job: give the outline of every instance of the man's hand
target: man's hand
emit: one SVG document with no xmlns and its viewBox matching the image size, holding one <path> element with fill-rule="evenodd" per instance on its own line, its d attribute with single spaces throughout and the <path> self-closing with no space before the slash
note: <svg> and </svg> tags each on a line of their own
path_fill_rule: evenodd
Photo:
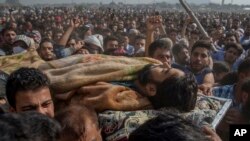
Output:
<svg viewBox="0 0 250 141">
<path fill-rule="evenodd" d="M 205 95 L 210 96 L 212 95 L 212 87 L 205 84 L 202 84 L 198 86 L 199 91 L 201 91 L 201 93 Z"/>
<path fill-rule="evenodd" d="M 152 32 L 157 28 L 161 27 L 162 25 L 162 17 L 160 16 L 152 16 L 148 18 L 146 22 L 147 28 L 147 30 Z"/>
<path fill-rule="evenodd" d="M 78 28 L 79 27 L 81 23 L 79 18 L 75 18 L 71 20 L 70 26 L 74 28 Z"/>
<path fill-rule="evenodd" d="M 206 137 L 211 141 L 223 141 L 221 139 L 214 130 L 207 126 L 205 126 L 202 128 L 203 132 L 207 135 Z"/>
</svg>

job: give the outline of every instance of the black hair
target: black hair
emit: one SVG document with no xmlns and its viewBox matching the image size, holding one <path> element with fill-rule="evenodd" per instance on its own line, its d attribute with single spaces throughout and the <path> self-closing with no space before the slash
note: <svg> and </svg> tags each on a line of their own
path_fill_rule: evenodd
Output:
<svg viewBox="0 0 250 141">
<path fill-rule="evenodd" d="M 208 51 L 210 56 L 212 54 L 210 53 L 212 50 L 212 44 L 207 40 L 199 40 L 195 42 L 191 50 L 191 54 L 196 48 L 206 48 Z"/>
<path fill-rule="evenodd" d="M 157 117 L 149 120 L 143 124 L 141 126 L 131 133 L 128 140 L 131 141 L 208 141 L 208 139 L 204 136 L 206 136 L 199 128 L 191 123 L 191 122 L 187 121 L 179 116 L 176 115 L 171 113 L 164 113 L 166 114 L 161 114 Z"/>
<path fill-rule="evenodd" d="M 190 111 L 194 109 L 197 98 L 198 85 L 195 78 L 193 74 L 186 74 L 185 76 L 181 76 L 179 77 L 173 76 L 163 81 L 162 83 L 158 84 L 156 89 L 157 91 L 155 95 L 153 96 L 149 96 L 148 98 L 151 103 L 155 109 L 157 109 L 167 107 L 175 108 L 181 111 L 185 111 L 186 112 Z"/>
<path fill-rule="evenodd" d="M 148 49 L 149 51 L 148 52 L 150 57 L 152 57 L 155 52 L 158 48 L 161 48 L 171 50 L 171 46 L 169 46 L 169 45 L 166 41 L 160 40 L 155 40 L 154 42 L 150 44 Z"/>
<path fill-rule="evenodd" d="M 243 60 L 240 64 L 238 68 L 238 73 L 243 73 L 249 71 L 250 71 L 250 58 L 246 58 L 248 59 Z"/>
<path fill-rule="evenodd" d="M 59 123 L 53 119 L 46 116 L 40 113 L 32 111 L 28 111 L 30 112 L 14 113 L 7 113 L 0 116 L 0 127 L 1 125 L 0 134 L 0 140 L 3 141 L 55 141 L 58 137 L 61 130 L 61 127 Z"/>
<path fill-rule="evenodd" d="M 11 73 L 7 81 L 6 88 L 6 94 L 8 102 L 12 108 L 16 109 L 16 95 L 19 91 L 23 91 L 36 90 L 40 88 L 47 87 L 49 87 L 50 83 L 50 82 L 47 76 L 39 70 L 34 68 L 29 68 L 23 67 Z"/>
<path fill-rule="evenodd" d="M 32 140 L 33 141 L 56 141 L 57 138 L 58 140 L 61 130 L 61 125 L 54 119 L 50 118 L 47 116 L 37 112 L 33 111 L 29 111 L 20 113 L 23 117 L 23 122 L 27 125 L 29 126 L 29 135 Z"/>
<path fill-rule="evenodd" d="M 4 36 L 4 34 L 8 31 L 12 31 L 16 32 L 16 30 L 10 27 L 6 27 L 1 30 L 1 35 Z"/>
<path fill-rule="evenodd" d="M 180 44 L 175 44 L 172 49 L 172 52 L 174 56 L 175 56 L 179 55 L 177 54 L 181 52 L 181 50 L 186 49 L 188 50 L 188 47 L 186 45 Z"/>
<path fill-rule="evenodd" d="M 225 51 L 230 50 L 228 49 L 233 48 L 237 50 L 238 52 L 238 56 L 240 56 L 242 54 L 243 50 L 243 48 L 240 44 L 236 43 L 228 43 L 230 44 L 226 44 L 225 47 Z"/>
<path fill-rule="evenodd" d="M 222 61 L 217 61 L 213 63 L 213 72 L 215 73 L 219 73 L 226 72 L 226 73 L 230 72 L 230 68 L 228 64 L 226 62 Z"/>
</svg>

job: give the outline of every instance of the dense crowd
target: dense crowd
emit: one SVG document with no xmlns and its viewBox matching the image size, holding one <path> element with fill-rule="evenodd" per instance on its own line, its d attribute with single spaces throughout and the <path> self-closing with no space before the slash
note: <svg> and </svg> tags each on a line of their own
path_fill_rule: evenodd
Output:
<svg viewBox="0 0 250 141">
<path fill-rule="evenodd" d="M 250 20 L 248 12 L 226 12 L 194 10 L 197 17 L 209 36 L 204 36 L 197 24 L 185 11 L 177 9 L 157 10 L 152 6 L 141 7 L 122 5 L 113 5 L 109 7 L 103 6 L 89 8 L 68 6 L 62 7 L 3 7 L 0 17 L 0 28 L 1 32 L 0 39 L 0 103 L 1 107 L 0 124 L 2 128 L 0 132 L 0 140 L 49 140 L 67 141 L 80 140 L 89 141 L 116 140 L 105 136 L 101 127 L 99 114 L 107 110 L 122 111 L 130 111 L 167 108 L 174 108 L 181 112 L 189 112 L 195 109 L 198 95 L 213 96 L 232 100 L 232 104 L 225 115 L 221 123 L 217 127 L 215 132 L 207 126 L 203 127 L 198 127 L 176 115 L 168 112 L 151 119 L 132 132 L 130 137 L 127 136 L 125 140 L 148 140 L 152 141 L 165 140 L 176 137 L 175 140 L 211 140 L 215 141 L 228 140 L 229 134 L 229 124 L 249 124 L 250 118 L 250 78 L 250 55 L 249 51 L 250 45 Z M 91 81 L 90 85 L 78 85 L 69 90 L 56 90 L 50 85 L 59 79 L 59 75 L 71 74 L 74 81 L 79 81 L 73 74 L 82 72 L 70 70 L 70 65 L 56 74 L 47 69 L 41 68 L 16 67 L 16 70 L 5 72 L 7 65 L 12 63 L 8 58 L 19 56 L 15 61 L 26 56 L 30 52 L 35 52 L 43 62 L 48 62 L 52 70 L 63 66 L 53 66 L 53 62 L 61 62 L 79 57 L 84 57 L 102 55 L 116 60 L 116 59 L 132 68 L 144 64 L 136 63 L 138 58 L 148 59 L 146 57 L 154 59 L 151 63 L 147 63 L 136 73 L 137 77 L 125 82 L 115 78 L 116 74 L 107 82 L 99 82 L 99 79 Z M 97 71 L 102 70 L 108 73 L 123 66 L 98 68 L 90 73 L 86 70 L 82 75 L 91 76 L 85 79 L 90 79 L 93 74 L 98 75 Z M 81 69 L 81 62 L 76 59 L 72 65 L 77 65 L 76 69 Z M 45 74 L 58 75 L 57 79 L 51 77 Z M 71 78 L 65 78 L 65 82 L 71 83 Z M 23 111 L 36 111 L 42 114 L 28 112 Z M 22 114 L 11 114 L 14 112 Z M 90 67 L 87 62 L 86 67 Z M 136 59 L 131 61 L 127 59 Z M 111 130 L 116 127 L 110 127 Z"/>
</svg>

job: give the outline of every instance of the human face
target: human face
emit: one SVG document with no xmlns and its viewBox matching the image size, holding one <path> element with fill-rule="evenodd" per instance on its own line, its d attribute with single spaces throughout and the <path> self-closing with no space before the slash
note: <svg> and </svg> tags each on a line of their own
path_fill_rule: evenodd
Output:
<svg viewBox="0 0 250 141">
<path fill-rule="evenodd" d="M 165 64 L 164 65 L 160 65 L 152 66 L 150 69 L 151 80 L 157 83 L 161 83 L 162 82 L 166 79 L 171 77 L 174 76 L 178 77 L 186 75 L 184 74 L 185 73 L 179 70 L 174 68 L 170 68 L 169 65 Z"/>
<path fill-rule="evenodd" d="M 39 53 L 42 59 L 46 61 L 50 61 L 54 59 L 55 59 L 55 54 L 53 52 L 53 46 L 51 42 L 46 42 L 42 43 L 42 44 L 40 48 Z"/>
<path fill-rule="evenodd" d="M 163 63 L 168 63 L 169 65 L 172 64 L 172 56 L 170 50 L 169 50 L 165 48 L 157 48 L 153 55 L 153 58 L 158 60 L 162 62 Z"/>
<path fill-rule="evenodd" d="M 145 48 L 146 41 L 144 40 L 146 39 L 137 39 L 135 42 L 135 48 L 140 49 L 141 48 Z"/>
<path fill-rule="evenodd" d="M 230 47 L 232 48 L 230 48 L 227 50 L 226 51 L 224 57 L 224 61 L 230 64 L 233 64 L 239 56 L 238 51 L 234 48 Z"/>
<path fill-rule="evenodd" d="M 195 48 L 191 54 L 191 57 L 190 62 L 191 68 L 194 72 L 198 72 L 202 70 L 203 69 L 208 66 L 209 60 L 209 52 L 206 48 L 198 47 L 196 49 Z"/>
<path fill-rule="evenodd" d="M 52 118 L 54 117 L 54 107 L 50 91 L 48 87 L 44 87 L 36 90 L 20 91 L 18 91 L 15 98 L 16 102 L 15 112 L 33 111 L 36 111 Z"/>
<path fill-rule="evenodd" d="M 15 40 L 16 36 L 16 35 L 15 31 L 9 30 L 5 32 L 3 38 L 5 42 L 9 44 L 13 44 Z"/>
<path fill-rule="evenodd" d="M 235 36 L 229 36 L 231 37 L 227 37 L 225 41 L 225 43 L 226 45 L 232 43 L 237 43 Z"/>
<path fill-rule="evenodd" d="M 114 40 L 111 40 L 107 42 L 106 49 L 109 50 L 113 50 L 118 48 L 118 41 Z"/>
<path fill-rule="evenodd" d="M 70 41 L 69 39 L 68 46 L 69 47 L 73 47 L 77 44 L 76 43 L 75 39 L 71 39 Z"/>
<path fill-rule="evenodd" d="M 183 49 L 179 52 L 177 56 L 178 56 L 178 59 L 176 60 L 180 61 L 178 63 L 182 65 L 188 65 L 190 60 L 190 57 L 188 49 L 185 48 Z"/>
</svg>

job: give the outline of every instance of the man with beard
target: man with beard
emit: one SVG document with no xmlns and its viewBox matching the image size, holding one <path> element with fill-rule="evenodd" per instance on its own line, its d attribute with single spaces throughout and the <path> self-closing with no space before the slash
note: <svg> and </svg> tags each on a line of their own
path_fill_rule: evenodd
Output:
<svg viewBox="0 0 250 141">
<path fill-rule="evenodd" d="M 148 109 L 147 106 L 151 105 L 155 109 L 166 107 L 173 107 L 179 110 L 188 112 L 194 108 L 195 103 L 197 95 L 197 84 L 193 75 L 189 74 L 185 75 L 185 73 L 177 69 L 170 68 L 168 64 L 162 65 L 148 65 L 143 68 L 138 74 L 138 78 L 134 81 L 118 82 L 114 82 L 108 83 L 100 82 L 93 85 L 84 86 L 79 89 L 67 94 L 59 94 L 55 97 L 59 100 L 70 100 L 65 102 L 61 101 L 62 107 L 64 103 L 72 105 L 77 105 L 77 104 L 89 106 L 93 108 L 98 112 L 102 112 L 106 110 L 131 111 L 131 110 Z"/>
<path fill-rule="evenodd" d="M 188 64 L 189 66 L 190 57 L 189 50 L 188 52 L 188 47 L 182 44 L 175 44 L 173 47 L 172 51 L 175 61 L 172 65 L 173 68 L 179 69 L 185 72 L 189 71 L 187 69 Z"/>
<path fill-rule="evenodd" d="M 211 60 L 210 59 L 212 46 L 210 42 L 205 40 L 198 40 L 193 46 L 191 51 L 190 66 L 190 70 L 195 76 L 200 90 L 204 93 L 202 94 L 211 95 L 211 89 L 214 83 L 214 77 L 212 71 L 209 67 L 209 63 L 213 63 L 209 61 Z"/>
<path fill-rule="evenodd" d="M 0 56 L 10 55 L 14 54 L 13 49 L 13 44 L 14 42 L 16 37 L 16 33 L 14 29 L 6 27 L 7 28 L 5 28 L 1 31 L 1 35 L 3 40 L 3 43 L 1 43 L 0 48 Z"/>
<path fill-rule="evenodd" d="M 115 55 L 115 52 L 118 48 L 118 39 L 116 37 L 112 36 L 107 36 L 104 40 L 104 54 L 109 55 Z"/>
<path fill-rule="evenodd" d="M 194 109 L 194 108 L 196 101 L 198 87 L 195 78 L 192 74 L 186 74 L 186 75 L 181 71 L 177 69 L 171 68 L 170 68 L 168 64 L 163 64 L 165 65 L 149 65 L 144 68 L 138 75 L 138 79 L 134 81 L 135 90 L 139 92 L 142 95 L 148 98 L 152 105 L 154 109 L 157 109 L 165 107 L 169 107 L 176 108 L 179 110 L 187 112 Z"/>
</svg>

